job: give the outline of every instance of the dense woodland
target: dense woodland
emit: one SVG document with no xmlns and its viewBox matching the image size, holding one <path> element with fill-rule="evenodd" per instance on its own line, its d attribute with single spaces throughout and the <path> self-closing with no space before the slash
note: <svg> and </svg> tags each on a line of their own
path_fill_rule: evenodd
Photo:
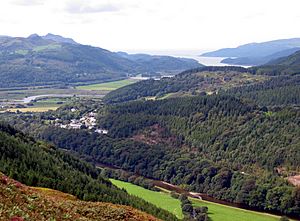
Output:
<svg viewBox="0 0 300 221">
<path fill-rule="evenodd" d="M 165 220 L 177 220 L 175 216 L 150 204 L 139 198 L 129 195 L 124 191 L 119 189 L 111 184 L 111 182 L 101 177 L 96 169 L 90 165 L 62 151 L 57 150 L 52 146 L 43 142 L 37 142 L 32 138 L 25 136 L 24 134 L 5 124 L 0 123 L 0 171 L 17 180 L 27 185 L 51 188 L 75 195 L 80 199 L 91 201 L 95 201 L 108 202 L 132 206 Z"/>
<path fill-rule="evenodd" d="M 216 198 L 249 206 L 253 208 L 300 216 L 300 191 L 289 184 L 282 176 L 276 172 L 276 168 L 284 168 L 288 171 L 299 171 L 299 138 L 300 112 L 296 107 L 262 107 L 228 95 L 183 97 L 153 101 L 136 101 L 123 104 L 108 106 L 99 106 L 99 122 L 102 127 L 109 130 L 109 136 L 101 135 L 83 130 L 70 130 L 55 128 L 49 124 L 49 113 L 33 117 L 29 115 L 23 115 L 19 118 L 12 117 L 11 122 L 28 129 L 31 133 L 40 138 L 51 142 L 61 148 L 71 150 L 90 162 L 117 166 L 126 170 L 148 177 L 167 181 L 184 187 L 189 190 L 205 193 Z M 66 108 L 56 113 L 62 115 Z M 56 118 L 55 114 L 51 112 L 51 117 Z"/>
<path fill-rule="evenodd" d="M 238 87 L 230 89 L 223 93 L 228 94 L 235 96 L 246 99 L 261 106 L 277 106 L 296 105 L 300 104 L 300 74 L 294 74 L 296 75 L 274 77 L 269 80 L 257 84 Z"/>
</svg>

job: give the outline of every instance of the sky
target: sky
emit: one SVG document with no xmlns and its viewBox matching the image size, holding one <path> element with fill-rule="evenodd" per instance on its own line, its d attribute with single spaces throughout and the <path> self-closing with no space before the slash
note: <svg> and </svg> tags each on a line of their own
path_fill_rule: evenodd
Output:
<svg viewBox="0 0 300 221">
<path fill-rule="evenodd" d="M 194 50 L 209 50 L 227 47 L 235 47 L 242 44 L 253 42 L 260 42 L 278 39 L 300 37 L 300 0 L 294 0 L 1 0 L 0 5 L 0 35 L 19 36 L 24 37 L 34 33 L 41 35 L 49 33 L 58 34 L 66 37 L 70 37 L 80 43 L 96 46 L 115 51 L 121 50 L 126 51 L 133 51 Z"/>
</svg>

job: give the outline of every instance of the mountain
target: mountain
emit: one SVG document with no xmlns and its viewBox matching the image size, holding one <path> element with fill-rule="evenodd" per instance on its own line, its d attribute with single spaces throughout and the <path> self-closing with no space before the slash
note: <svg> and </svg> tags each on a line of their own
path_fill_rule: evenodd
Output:
<svg viewBox="0 0 300 221">
<path fill-rule="evenodd" d="M 196 67 L 200 67 L 203 66 L 196 61 L 192 59 L 182 58 L 177 58 L 169 56 L 162 56 L 143 54 L 130 54 L 123 52 L 117 52 L 119 55 L 129 60 L 136 62 L 140 64 L 145 68 L 153 72 L 161 72 L 162 70 L 171 72 L 178 72 L 178 69 L 182 71 L 186 69 L 186 63 L 189 63 L 196 68 Z"/>
<path fill-rule="evenodd" d="M 227 48 L 216 50 L 218 51 L 208 52 L 203 54 L 200 56 L 213 57 L 239 57 L 237 58 L 246 57 L 263 57 L 268 56 L 281 51 L 298 47 L 300 47 L 300 38 L 293 38 L 291 39 L 287 39 L 277 40 L 259 43 L 252 43 L 239 46 L 235 48 Z"/>
<path fill-rule="evenodd" d="M 36 188 L 27 186 L 6 176 L 0 172 L 0 189 L 1 195 L 0 199 L 1 211 L 1 220 L 6 220 L 23 221 L 29 219 L 33 221 L 48 220 L 67 220 L 65 221 L 82 220 L 90 221 L 97 220 L 107 221 L 114 220 L 119 221 L 123 220 L 142 221 L 152 221 L 159 220 L 154 217 L 128 206 L 115 205 L 108 203 L 82 201 L 71 195 L 51 189 L 43 188 Z M 16 212 L 15 208 L 19 208 Z"/>
<path fill-rule="evenodd" d="M 286 57 L 284 57 L 271 61 L 268 63 L 264 65 L 253 68 L 253 70 L 255 70 L 257 74 L 277 75 L 286 75 L 284 74 L 292 75 L 299 74 L 300 72 L 300 51 L 298 51 L 293 54 Z"/>
<path fill-rule="evenodd" d="M 1 172 L 18 181 L 31 186 L 49 188 L 71 194 L 82 200 L 89 201 L 111 202 L 109 203 L 128 205 L 144 211 L 165 220 L 177 220 L 175 216 L 150 204 L 139 198 L 130 195 L 126 192 L 116 187 L 108 180 L 102 177 L 97 169 L 88 163 L 84 162 L 64 151 L 59 150 L 49 144 L 40 141 L 36 141 L 32 138 L 4 123 L 0 123 L 0 172 Z"/>
<path fill-rule="evenodd" d="M 59 35 L 56 35 L 49 33 L 46 35 L 41 37 L 46 40 L 50 40 L 54 41 L 58 43 L 63 43 L 78 44 L 78 43 L 74 41 L 74 40 L 70 38 L 66 38 Z"/>
<path fill-rule="evenodd" d="M 300 49 L 298 46 L 297 48 L 293 48 L 284 50 L 279 52 L 274 53 L 274 54 L 262 57 L 249 57 L 231 58 L 227 58 L 222 60 L 221 63 L 229 64 L 234 65 L 242 65 L 253 66 L 262 65 L 279 58 L 288 56 L 300 50 Z"/>
<path fill-rule="evenodd" d="M 179 72 L 183 69 L 188 69 L 197 66 L 201 66 L 195 60 L 185 60 L 177 58 L 167 59 L 163 58 L 159 58 L 146 66 L 142 63 L 125 58 L 116 53 L 104 49 L 86 45 L 76 44 L 71 39 L 66 39 L 60 36 L 49 34 L 43 37 L 34 34 L 26 38 L 6 38 L 0 39 L 0 87 L 8 87 L 57 84 L 70 84 L 80 82 L 100 82 L 118 79 L 125 78 L 129 75 L 136 75 L 155 71 L 160 72 L 178 71 Z M 175 61 L 181 64 L 173 67 Z M 156 67 L 157 63 L 161 66 Z"/>
</svg>

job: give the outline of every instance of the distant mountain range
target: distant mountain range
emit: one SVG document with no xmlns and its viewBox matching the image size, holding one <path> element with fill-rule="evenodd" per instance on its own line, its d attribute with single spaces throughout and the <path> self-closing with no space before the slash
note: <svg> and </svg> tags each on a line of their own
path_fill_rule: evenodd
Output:
<svg viewBox="0 0 300 221">
<path fill-rule="evenodd" d="M 299 50 L 300 50 L 300 38 L 289 39 L 277 40 L 259 43 L 252 43 L 240 46 L 236 48 L 226 48 L 215 51 L 202 54 L 201 56 L 214 57 L 229 57 L 221 61 L 226 64 L 242 65 L 246 65 L 253 66 L 260 65 L 264 64 L 281 57 L 288 56 Z"/>
<path fill-rule="evenodd" d="M 129 59 L 130 55 L 126 56 L 100 48 L 86 45 L 82 45 L 69 38 L 65 38 L 59 35 L 47 34 L 45 37 L 34 34 L 26 38 L 18 37 L 0 36 L 0 87 L 9 87 L 39 85 L 52 84 L 66 84 L 82 82 L 100 82 L 124 78 L 130 75 L 134 75 L 146 73 L 158 73 L 167 72 L 178 73 L 183 70 L 201 66 L 196 60 L 170 57 L 166 56 L 153 57 L 153 59 L 141 59 L 137 60 Z"/>
</svg>

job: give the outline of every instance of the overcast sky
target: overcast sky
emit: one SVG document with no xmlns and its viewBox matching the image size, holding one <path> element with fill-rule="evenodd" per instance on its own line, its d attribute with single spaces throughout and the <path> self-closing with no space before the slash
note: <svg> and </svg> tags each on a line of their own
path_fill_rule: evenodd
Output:
<svg viewBox="0 0 300 221">
<path fill-rule="evenodd" d="M 180 50 L 213 49 L 224 47 L 234 47 L 245 43 L 266 41 L 275 39 L 300 37 L 300 0 L 295 0 L 1 0 L 0 5 L 0 35 L 21 36 L 27 36 L 33 33 L 44 35 L 49 32 L 73 38 L 80 43 L 97 46 L 112 50 L 134 50 L 139 51 L 152 50 Z"/>
</svg>

